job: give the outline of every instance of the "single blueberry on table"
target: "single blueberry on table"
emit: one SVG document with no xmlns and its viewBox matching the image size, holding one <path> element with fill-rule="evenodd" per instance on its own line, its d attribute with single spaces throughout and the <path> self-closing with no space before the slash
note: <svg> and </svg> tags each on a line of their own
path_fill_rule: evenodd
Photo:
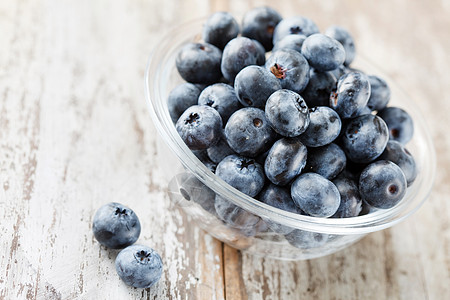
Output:
<svg viewBox="0 0 450 300">
<path fill-rule="evenodd" d="M 330 181 L 318 174 L 314 173 L 304 173 L 295 180 L 291 186 L 291 197 L 298 207 L 307 214 L 316 217 L 324 217 L 324 218 L 332 216 L 338 210 L 340 203 L 340 195 L 336 186 Z"/>
<path fill-rule="evenodd" d="M 227 43 L 238 35 L 239 31 L 239 25 L 231 14 L 227 12 L 216 12 L 210 16 L 206 22 L 203 27 L 202 36 L 203 40 L 207 43 L 211 44 L 219 48 L 219 49 L 223 49 Z"/>
<path fill-rule="evenodd" d="M 332 143 L 325 146 L 316 148 L 308 148 L 307 163 L 304 172 L 313 172 L 318 174 L 329 180 L 331 180 L 341 173 L 346 166 L 347 160 L 346 156 L 344 152 L 337 144 Z"/>
<path fill-rule="evenodd" d="M 261 43 L 264 47 L 266 51 L 270 51 L 273 46 L 272 39 L 273 41 L 273 35 L 275 28 L 282 18 L 278 12 L 271 8 L 266 6 L 255 8 L 249 11 L 244 15 L 242 23 L 242 36 L 250 38 L 256 40 Z"/>
<path fill-rule="evenodd" d="M 181 77 L 185 80 L 192 83 L 199 83 L 208 84 L 216 82 L 222 77 L 221 68 L 222 51 L 213 45 L 206 43 L 189 43 L 182 48 L 178 54 L 176 60 L 176 66 Z"/>
<path fill-rule="evenodd" d="M 310 69 L 310 76 L 308 84 L 301 94 L 307 103 L 308 107 L 323 106 L 328 106 L 331 92 L 336 89 L 337 81 L 336 77 L 330 72 L 320 72 L 314 69 Z"/>
<path fill-rule="evenodd" d="M 407 184 L 403 171 L 397 165 L 390 161 L 382 160 L 370 164 L 365 168 L 361 174 L 359 181 L 359 190 L 362 197 L 368 204 L 377 208 L 386 209 L 393 207 L 402 200 L 406 192 Z"/>
<path fill-rule="evenodd" d="M 175 123 L 186 109 L 193 105 L 196 105 L 201 91 L 197 86 L 191 83 L 183 83 L 174 88 L 170 93 L 168 97 L 168 110 L 173 122 Z"/>
<path fill-rule="evenodd" d="M 380 156 L 384 150 L 389 139 L 388 127 L 384 121 L 378 116 L 367 114 L 355 118 L 349 121 L 343 131 L 343 134 L 341 140 L 342 147 L 348 158 L 355 163 L 368 163 L 374 160 Z"/>
<path fill-rule="evenodd" d="M 289 34 L 275 44 L 272 51 L 273 52 L 283 49 L 290 49 L 298 52 L 301 53 L 301 48 L 304 41 L 307 37 L 305 35 L 293 34 Z"/>
<path fill-rule="evenodd" d="M 414 132 L 414 126 L 413 121 L 410 115 L 404 110 L 398 107 L 387 107 L 377 114 L 377 115 L 383 119 L 386 123 L 389 130 L 389 135 L 391 140 L 395 140 L 399 142 L 404 145 L 408 143 L 412 139 Z"/>
<path fill-rule="evenodd" d="M 300 139 L 306 146 L 311 147 L 318 147 L 326 145 L 332 142 L 339 136 L 341 129 L 342 123 L 340 118 L 338 114 L 332 109 L 328 107 L 324 106 L 317 106 L 309 109 L 309 115 L 310 121 L 309 125 L 305 131 L 300 137 Z"/>
<path fill-rule="evenodd" d="M 119 276 L 127 285 L 139 288 L 148 288 L 154 285 L 161 278 L 163 267 L 161 257 L 156 251 L 149 247 L 141 245 L 132 245 L 122 250 L 117 256 L 115 262 L 116 270 Z"/>
<path fill-rule="evenodd" d="M 417 169 L 415 161 L 413 157 L 409 151 L 400 143 L 394 140 L 390 140 L 381 156 L 379 158 L 383 160 L 387 160 L 392 162 L 399 166 L 402 170 L 405 176 L 408 187 L 413 183 L 417 176 Z"/>
<path fill-rule="evenodd" d="M 262 189 L 264 185 L 264 172 L 262 166 L 252 159 L 236 155 L 229 155 L 222 160 L 218 165 L 216 169 L 216 175 L 230 185 L 248 196 L 253 197 L 257 195 Z"/>
<path fill-rule="evenodd" d="M 233 154 L 235 154 L 234 150 L 229 146 L 225 138 L 222 138 L 218 143 L 212 146 L 207 149 L 207 154 L 210 160 L 215 163 L 219 163 L 227 156 Z"/>
<path fill-rule="evenodd" d="M 358 112 L 366 106 L 371 93 L 370 82 L 366 75 L 360 72 L 351 72 L 344 75 L 339 78 L 336 91 L 331 93 L 329 103 L 331 108 L 337 111 L 341 118 L 352 118 L 358 115 Z"/>
<path fill-rule="evenodd" d="M 128 246 L 136 242 L 140 234 L 141 226 L 138 218 L 134 211 L 123 205 L 115 202 L 111 202 L 104 205 L 98 209 L 94 216 L 92 229 L 93 229 L 94 236 L 99 243 L 111 249 L 120 249 Z"/>
<path fill-rule="evenodd" d="M 312 249 L 321 247 L 325 245 L 329 239 L 329 235 L 321 233 L 301 230 L 296 229 L 286 235 L 285 236 L 286 240 L 293 246 L 300 249 Z"/>
<path fill-rule="evenodd" d="M 367 75 L 371 86 L 371 93 L 368 101 L 367 106 L 372 110 L 380 111 L 386 107 L 390 99 L 391 94 L 390 89 L 386 81 L 379 77 L 374 75 Z"/>
<path fill-rule="evenodd" d="M 282 88 L 291 90 L 298 93 L 303 92 L 309 81 L 309 72 L 310 68 L 307 61 L 302 54 L 294 50 L 288 49 L 282 49 L 272 53 L 266 62 L 265 68 L 277 77 L 281 84 Z"/>
<path fill-rule="evenodd" d="M 308 36 L 319 32 L 319 29 L 315 23 L 310 19 L 305 17 L 299 16 L 294 16 L 281 20 L 275 28 L 273 38 L 273 44 L 275 44 L 286 36 L 291 34 L 295 34 Z"/>
<path fill-rule="evenodd" d="M 283 186 L 289 183 L 300 174 L 306 163 L 307 153 L 307 149 L 298 139 L 282 138 L 274 143 L 269 152 L 264 165 L 265 174 L 272 183 Z"/>
<path fill-rule="evenodd" d="M 234 87 L 240 102 L 245 106 L 251 106 L 260 108 L 264 108 L 266 102 L 270 95 L 276 91 L 281 89 L 281 84 L 277 78 L 263 67 L 254 65 L 252 66 L 247 66 L 238 73 L 235 79 Z"/>
<path fill-rule="evenodd" d="M 227 84 L 223 83 L 216 83 L 205 88 L 200 94 L 198 98 L 198 105 L 206 105 L 211 107 L 217 110 L 222 118 L 224 124 L 232 114 L 241 107 L 233 87 Z"/>
<path fill-rule="evenodd" d="M 349 31 L 342 27 L 334 25 L 330 27 L 326 30 L 324 34 L 336 40 L 342 44 L 344 48 L 345 52 L 345 58 L 344 65 L 349 66 L 354 59 L 356 52 L 355 46 L 353 38 L 349 32 Z"/>
<path fill-rule="evenodd" d="M 263 110 L 251 107 L 243 108 L 237 111 L 231 116 L 226 125 L 224 130 L 227 142 L 234 151 L 244 156 L 255 157 L 269 149 L 277 136 L 269 124 Z"/>
<path fill-rule="evenodd" d="M 241 70 L 247 66 L 251 65 L 255 65 L 259 62 L 261 65 L 265 63 L 262 60 L 260 47 L 252 40 L 248 38 L 244 37 L 237 37 L 228 42 L 223 51 L 221 63 L 221 70 L 223 75 L 230 83 L 234 83 L 235 77 Z"/>
<path fill-rule="evenodd" d="M 294 91 L 283 89 L 273 93 L 266 102 L 265 113 L 266 118 L 272 128 L 278 133 L 286 137 L 296 137 L 303 133 L 307 128 L 310 122 L 308 106 L 302 97 Z"/>
<path fill-rule="evenodd" d="M 344 176 L 339 176 L 332 181 L 335 185 L 339 191 L 341 198 L 341 202 L 339 207 L 336 213 L 331 217 L 336 218 L 342 218 L 355 217 L 359 215 L 361 211 L 362 207 L 362 200 L 359 191 L 357 183 L 351 179 Z"/>
<path fill-rule="evenodd" d="M 222 128 L 222 120 L 219 114 L 215 109 L 205 105 L 195 105 L 188 108 L 180 117 L 176 124 L 176 128 L 178 133 L 187 146 L 192 150 L 201 150 L 206 149 L 218 142 L 223 133 Z"/>
<path fill-rule="evenodd" d="M 302 47 L 301 52 L 307 60 L 310 66 L 317 70 L 322 72 L 334 70 L 344 63 L 345 59 L 345 52 L 344 48 L 341 43 L 334 39 L 322 34 L 317 33 L 309 36 L 303 43 Z"/>
<path fill-rule="evenodd" d="M 270 184 L 264 188 L 259 195 L 258 199 L 262 202 L 276 208 L 281 209 L 285 211 L 300 214 L 304 214 L 293 201 L 291 197 L 289 189 L 272 184 Z M 273 221 L 269 220 L 265 220 L 270 228 L 275 232 L 282 234 L 286 234 L 294 230 L 293 228 L 288 226 L 282 225 Z"/>
</svg>

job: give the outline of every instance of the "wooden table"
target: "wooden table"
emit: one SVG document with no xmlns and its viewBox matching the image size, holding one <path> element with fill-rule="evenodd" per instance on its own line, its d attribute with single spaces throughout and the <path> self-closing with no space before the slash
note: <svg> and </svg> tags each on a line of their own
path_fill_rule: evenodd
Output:
<svg viewBox="0 0 450 300">
<path fill-rule="evenodd" d="M 164 191 L 167 183 L 157 175 L 161 172 L 159 147 L 160 143 L 144 102 L 143 76 L 148 55 L 165 28 L 220 9 L 240 14 L 251 7 L 271 2 L 267 1 L 166 1 L 109 1 L 105 0 L 41 1 L 0 1 L 0 250 L 0 299 L 225 299 L 450 299 L 450 231 L 449 227 L 450 197 L 450 138 L 448 122 L 450 110 L 450 1 L 275 1 L 271 3 L 285 16 L 299 14 L 327 21 L 319 24 L 321 30 L 334 23 L 348 27 L 354 34 L 359 52 L 368 56 L 412 95 L 427 118 L 438 154 L 438 167 L 435 187 L 429 199 L 419 212 L 394 228 L 369 235 L 357 244 L 331 256 L 309 261 L 285 262 L 249 256 L 230 248 L 191 225 L 177 212 L 168 211 L 168 199 Z M 162 281 L 152 288 L 144 290 L 129 288 L 120 281 L 114 269 L 115 252 L 99 246 L 91 232 L 91 221 L 96 208 L 108 201 L 124 202 L 138 212 L 143 228 L 139 242 L 156 248 L 162 255 L 165 265 Z"/>
</svg>

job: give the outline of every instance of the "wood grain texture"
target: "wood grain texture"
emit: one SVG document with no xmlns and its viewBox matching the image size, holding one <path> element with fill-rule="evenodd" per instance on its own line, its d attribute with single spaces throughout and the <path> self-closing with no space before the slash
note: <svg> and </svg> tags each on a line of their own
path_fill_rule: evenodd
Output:
<svg viewBox="0 0 450 300">
<path fill-rule="evenodd" d="M 91 1 L 24 0 L 0 2 L 0 200 L 0 299 L 297 299 L 450 299 L 450 137 L 446 123 L 450 109 L 450 97 L 447 91 L 450 81 L 450 2 L 445 0 L 415 1 L 241 1 Z M 236 15 L 252 7 L 265 4 L 275 7 L 285 16 L 303 14 L 317 21 L 322 30 L 332 24 L 342 24 L 354 33 L 359 52 L 373 61 L 410 94 L 427 118 L 438 154 L 438 167 L 435 187 L 428 202 L 414 216 L 391 229 L 369 235 L 353 246 L 331 256 L 302 262 L 284 262 L 242 254 L 207 235 L 171 206 L 165 191 L 167 184 L 160 161 L 164 157 L 162 144 L 149 118 L 143 93 L 143 78 L 147 57 L 165 28 L 219 10 L 227 10 Z M 127 287 L 118 278 L 114 269 L 114 259 L 117 253 L 99 246 L 92 237 L 90 223 L 96 208 L 107 201 L 117 201 L 129 205 L 139 214 L 143 228 L 139 243 L 150 245 L 159 251 L 165 263 L 163 279 L 151 289 L 140 290 Z"/>
</svg>

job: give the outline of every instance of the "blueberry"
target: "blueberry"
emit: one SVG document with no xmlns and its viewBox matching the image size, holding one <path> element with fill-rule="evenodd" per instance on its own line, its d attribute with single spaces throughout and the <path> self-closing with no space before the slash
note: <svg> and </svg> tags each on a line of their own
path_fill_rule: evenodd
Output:
<svg viewBox="0 0 450 300">
<path fill-rule="evenodd" d="M 264 203 L 274 207 L 285 211 L 300 214 L 304 213 L 296 205 L 291 198 L 290 193 L 288 189 L 272 184 L 270 184 L 262 190 L 259 196 L 259 200 Z M 270 220 L 266 220 L 269 227 L 275 232 L 282 234 L 286 234 L 290 232 L 295 229 L 288 226 L 282 225 Z"/>
<path fill-rule="evenodd" d="M 335 185 L 339 191 L 341 199 L 340 205 L 336 213 L 331 217 L 336 218 L 342 218 L 355 217 L 359 215 L 361 211 L 362 207 L 362 200 L 359 192 L 357 183 L 351 179 L 347 178 L 343 176 L 340 176 L 332 181 Z"/>
<path fill-rule="evenodd" d="M 352 118 L 358 115 L 358 112 L 364 108 L 367 104 L 370 96 L 371 90 L 369 81 L 366 75 L 360 72 L 350 72 L 340 77 L 338 81 L 336 92 L 332 92 L 330 99 L 330 107 L 337 111 L 341 118 Z"/>
<path fill-rule="evenodd" d="M 221 65 L 222 53 L 218 48 L 213 45 L 206 43 L 189 43 L 180 50 L 176 59 L 176 65 L 179 73 L 184 80 L 193 83 L 202 83 L 206 84 L 213 83 L 219 80 L 222 76 L 220 68 Z"/>
<path fill-rule="evenodd" d="M 215 163 L 219 163 L 227 156 L 235 153 L 228 144 L 225 138 L 222 138 L 218 143 L 212 146 L 207 149 L 207 154 L 211 161 Z"/>
<path fill-rule="evenodd" d="M 250 107 L 246 108 L 242 108 L 233 114 L 228 121 L 225 127 L 225 136 L 230 147 L 236 152 L 245 156 L 254 157 L 268 150 L 276 138 L 276 134 L 270 126 L 268 121 L 267 121 L 263 110 L 257 108 Z"/>
<path fill-rule="evenodd" d="M 278 133 L 286 137 L 294 137 L 303 133 L 308 126 L 310 121 L 308 108 L 303 98 L 298 94 L 292 91 L 286 89 L 282 89 L 275 92 L 270 96 L 266 103 L 265 111 L 265 115 L 271 127 Z"/>
<path fill-rule="evenodd" d="M 283 49 L 273 52 L 266 62 L 265 66 L 267 70 L 273 73 L 280 81 L 282 88 L 289 89 L 295 92 L 299 93 L 304 90 L 309 80 L 309 71 L 310 69 L 307 60 L 297 51 L 289 49 Z"/>
<path fill-rule="evenodd" d="M 230 13 L 226 12 L 216 12 L 209 17 L 206 22 L 203 28 L 202 37 L 205 42 L 213 45 L 219 48 L 219 49 L 223 49 L 227 43 L 238 35 L 239 31 L 239 25 Z"/>
<path fill-rule="evenodd" d="M 386 81 L 379 77 L 373 75 L 369 75 L 368 77 L 371 87 L 371 93 L 367 105 L 371 110 L 375 110 L 380 111 L 386 107 L 390 99 L 391 94 L 390 89 Z"/>
<path fill-rule="evenodd" d="M 328 106 L 331 92 L 335 89 L 337 84 L 337 80 L 335 76 L 330 72 L 320 72 L 314 69 L 311 69 L 310 74 L 310 78 L 308 84 L 301 94 L 307 103 L 308 107 L 321 106 Z"/>
<path fill-rule="evenodd" d="M 249 11 L 244 15 L 242 23 L 242 36 L 257 40 L 263 45 L 266 51 L 270 51 L 273 46 L 272 42 L 274 30 L 277 25 L 282 19 L 278 12 L 269 7 L 265 6 L 255 8 Z"/>
<path fill-rule="evenodd" d="M 334 141 L 338 137 L 341 130 L 342 123 L 341 120 L 336 112 L 330 108 L 325 106 L 318 106 L 310 109 L 309 114 L 310 121 L 309 125 L 305 131 L 300 137 L 300 139 L 306 146 L 311 147 L 318 147 L 326 145 Z"/>
<path fill-rule="evenodd" d="M 336 80 L 336 81 L 342 76 L 352 71 L 353 70 L 351 70 L 343 65 L 341 65 L 336 69 L 328 72 L 335 76 Z"/>
<path fill-rule="evenodd" d="M 251 197 L 255 196 L 260 192 L 264 185 L 264 174 L 262 166 L 251 159 L 242 156 L 234 155 L 229 155 L 219 163 L 216 169 L 216 175 L 233 187 Z"/>
<path fill-rule="evenodd" d="M 352 161 L 348 159 L 347 158 L 346 167 L 340 175 L 342 175 L 357 182 L 359 181 L 359 179 L 360 175 L 365 168 L 366 168 L 369 163 L 356 163 Z"/>
<path fill-rule="evenodd" d="M 364 115 L 369 114 L 373 113 L 372 112 L 372 110 L 368 107 L 370 106 L 365 105 L 367 106 L 365 106 L 361 109 L 359 110 L 355 116 L 355 117 Z"/>
<path fill-rule="evenodd" d="M 336 40 L 342 44 L 345 51 L 345 59 L 344 64 L 348 66 L 353 61 L 356 54 L 356 51 L 354 42 L 353 38 L 349 32 L 349 31 L 342 27 L 338 26 L 335 25 L 330 27 L 326 30 L 324 34 Z"/>
<path fill-rule="evenodd" d="M 289 34 L 282 39 L 280 40 L 274 45 L 273 52 L 283 49 L 290 49 L 298 52 L 301 53 L 301 48 L 303 43 L 306 38 L 306 36 L 305 35 L 293 34 Z"/>
<path fill-rule="evenodd" d="M 306 173 L 299 176 L 293 183 L 291 187 L 291 195 L 293 200 L 300 209 L 309 215 L 317 217 L 330 217 L 336 212 L 340 204 L 340 195 L 338 190 L 334 184 L 319 174 L 313 173 Z"/>
<path fill-rule="evenodd" d="M 208 106 L 201 105 L 194 105 L 187 109 L 180 117 L 176 124 L 176 128 L 178 133 L 187 146 L 192 150 L 200 150 L 208 148 L 218 142 L 222 134 L 222 120 L 218 112 L 214 109 Z"/>
<path fill-rule="evenodd" d="M 267 151 L 262 153 L 255 157 L 255 161 L 262 165 L 264 165 L 269 152 L 270 152 L 270 149 L 268 150 Z"/>
<path fill-rule="evenodd" d="M 379 209 L 368 204 L 366 201 L 362 200 L 362 206 L 361 211 L 359 215 L 362 216 L 362 215 L 366 215 L 370 214 L 379 210 Z"/>
<path fill-rule="evenodd" d="M 296 229 L 285 236 L 286 240 L 293 246 L 297 248 L 304 249 L 312 249 L 321 247 L 325 245 L 329 239 L 329 235 L 315 232 L 300 230 Z"/>
<path fill-rule="evenodd" d="M 286 36 L 290 34 L 299 34 L 307 36 L 319 32 L 319 29 L 315 23 L 310 19 L 305 17 L 299 16 L 292 17 L 286 18 L 279 22 L 275 29 L 273 37 L 273 43 L 275 44 Z"/>
<path fill-rule="evenodd" d="M 168 99 L 168 110 L 173 122 L 175 123 L 186 109 L 193 105 L 196 105 L 201 91 L 196 85 L 189 83 L 183 83 L 174 88 L 170 93 Z"/>
<path fill-rule="evenodd" d="M 305 172 L 313 172 L 318 174 L 329 180 L 331 180 L 344 170 L 347 160 L 344 151 L 337 145 L 333 143 L 322 147 L 314 148 L 308 148 L 307 163 L 305 168 Z"/>
<path fill-rule="evenodd" d="M 410 141 L 413 136 L 414 130 L 414 126 L 413 121 L 410 115 L 404 110 L 400 108 L 396 107 L 388 107 L 376 114 L 383 119 L 386 123 L 389 129 L 389 133 L 390 139 L 395 140 L 399 142 L 404 145 Z"/>
<path fill-rule="evenodd" d="M 267 178 L 273 183 L 279 185 L 286 185 L 292 181 L 296 177 L 300 174 L 306 163 L 307 151 L 306 147 L 297 139 L 282 138 L 273 144 L 265 161 L 264 168 Z"/>
<path fill-rule="evenodd" d="M 120 278 L 128 285 L 138 288 L 148 288 L 154 285 L 161 278 L 163 266 L 162 265 L 162 261 L 160 256 L 156 251 L 149 247 L 141 245 L 132 245 L 122 250 L 116 257 L 115 264 L 116 270 Z"/>
<path fill-rule="evenodd" d="M 309 36 L 303 43 L 302 47 L 301 52 L 307 60 L 310 66 L 321 72 L 329 71 L 333 70 L 337 68 L 344 63 L 345 59 L 345 52 L 344 48 L 341 43 L 334 39 L 322 34 L 317 33 Z"/>
<path fill-rule="evenodd" d="M 221 70 L 225 78 L 231 83 L 233 83 L 236 76 L 241 70 L 247 66 L 257 64 L 259 59 L 260 64 L 264 64 L 264 62 L 261 63 L 261 50 L 254 41 L 248 38 L 244 37 L 238 37 L 233 39 L 225 46 L 222 57 L 221 66 Z"/>
<path fill-rule="evenodd" d="M 223 122 L 226 122 L 233 113 L 240 108 L 240 104 L 235 92 L 234 88 L 227 84 L 221 83 L 216 83 L 205 88 L 201 93 L 198 98 L 198 105 L 207 105 L 217 110 L 222 118 Z"/>
<path fill-rule="evenodd" d="M 265 64 L 266 58 L 265 53 L 265 49 L 261 43 L 256 40 L 253 40 L 252 38 L 253 43 L 255 44 L 257 53 L 256 56 L 256 65 L 261 66 Z"/>
<path fill-rule="evenodd" d="M 406 148 L 400 143 L 391 139 L 387 144 L 387 145 L 384 151 L 380 157 L 380 159 L 384 160 L 388 160 L 394 163 L 399 166 L 402 170 L 405 176 L 408 187 L 412 184 L 416 178 L 417 174 L 417 170 L 414 158 Z"/>
<path fill-rule="evenodd" d="M 215 173 L 216 167 L 217 167 L 217 163 L 214 162 L 208 159 L 201 162 L 213 173 Z"/>
<path fill-rule="evenodd" d="M 215 168 L 216 170 L 217 163 L 211 161 L 208 155 L 207 150 L 192 150 L 192 151 L 197 158 L 212 172 L 215 173 Z M 207 149 L 209 149 L 214 146 L 216 145 L 214 145 Z"/>
<path fill-rule="evenodd" d="M 94 216 L 92 229 L 95 237 L 99 243 L 109 248 L 116 249 L 120 249 L 128 246 L 136 242 L 140 234 L 141 226 L 138 218 L 134 211 L 127 207 L 118 203 L 112 202 L 104 205 L 98 209 Z"/>
<path fill-rule="evenodd" d="M 180 183 L 179 190 L 181 194 L 186 200 L 195 202 L 201 206 L 205 210 L 210 213 L 215 215 L 215 198 L 216 194 L 209 188 L 198 179 L 195 175 L 187 173 L 182 179 Z"/>
<path fill-rule="evenodd" d="M 392 162 L 384 160 L 380 160 L 368 165 L 361 174 L 359 181 L 359 190 L 362 197 L 368 204 L 377 208 L 386 209 L 394 206 L 405 196 L 407 184 L 404 174 L 400 168 Z"/>
<path fill-rule="evenodd" d="M 260 108 L 264 108 L 266 102 L 270 95 L 277 90 L 281 89 L 281 85 L 278 79 L 273 74 L 262 67 L 258 66 L 247 66 L 237 74 L 234 85 L 239 101 L 246 106 L 252 106 Z"/>
<path fill-rule="evenodd" d="M 388 128 L 386 124 L 380 117 L 369 114 L 360 116 L 349 121 L 344 130 L 342 137 L 342 146 L 344 151 L 349 159 L 356 163 L 368 163 L 374 160 L 381 155 L 385 148 L 389 138 Z"/>
<path fill-rule="evenodd" d="M 215 209 L 219 218 L 223 221 L 229 226 L 242 230 L 241 233 L 248 236 L 254 235 L 256 233 L 255 230 L 251 230 L 261 221 L 261 218 L 247 211 L 236 205 L 224 198 L 216 194 L 215 203 Z"/>
</svg>

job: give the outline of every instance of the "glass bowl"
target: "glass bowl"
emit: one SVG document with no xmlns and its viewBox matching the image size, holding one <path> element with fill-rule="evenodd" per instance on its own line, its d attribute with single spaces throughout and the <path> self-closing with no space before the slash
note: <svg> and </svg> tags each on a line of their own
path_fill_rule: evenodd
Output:
<svg viewBox="0 0 450 300">
<path fill-rule="evenodd" d="M 413 117 L 415 128 L 414 137 L 406 146 L 413 155 L 419 170 L 416 180 L 408 189 L 405 198 L 396 206 L 387 210 L 378 210 L 366 215 L 350 218 L 316 218 L 287 212 L 262 203 L 242 193 L 228 185 L 208 169 L 181 140 L 175 128 L 168 111 L 167 102 L 168 95 L 175 86 L 183 82 L 176 69 L 175 62 L 178 51 L 186 43 L 200 40 L 202 26 L 206 19 L 199 19 L 184 24 L 167 33 L 157 44 L 149 59 L 145 76 L 146 99 L 150 110 L 150 115 L 164 143 L 157 143 L 157 151 L 163 154 L 160 177 L 167 181 L 169 197 L 173 205 L 188 215 L 189 219 L 213 236 L 233 247 L 260 256 L 289 260 L 309 259 L 328 255 L 349 246 L 369 233 L 385 229 L 400 222 L 419 209 L 430 193 L 434 178 L 436 163 L 435 152 L 431 138 L 423 117 L 412 99 L 372 64 L 358 56 L 351 66 L 367 73 L 380 76 L 387 81 L 391 89 L 391 100 L 389 105 L 401 107 Z M 219 219 L 215 213 L 214 204 L 216 197 L 229 206 L 232 218 L 227 223 Z M 242 216 L 246 216 L 245 221 L 251 220 L 250 225 L 243 224 Z"/>
</svg>

